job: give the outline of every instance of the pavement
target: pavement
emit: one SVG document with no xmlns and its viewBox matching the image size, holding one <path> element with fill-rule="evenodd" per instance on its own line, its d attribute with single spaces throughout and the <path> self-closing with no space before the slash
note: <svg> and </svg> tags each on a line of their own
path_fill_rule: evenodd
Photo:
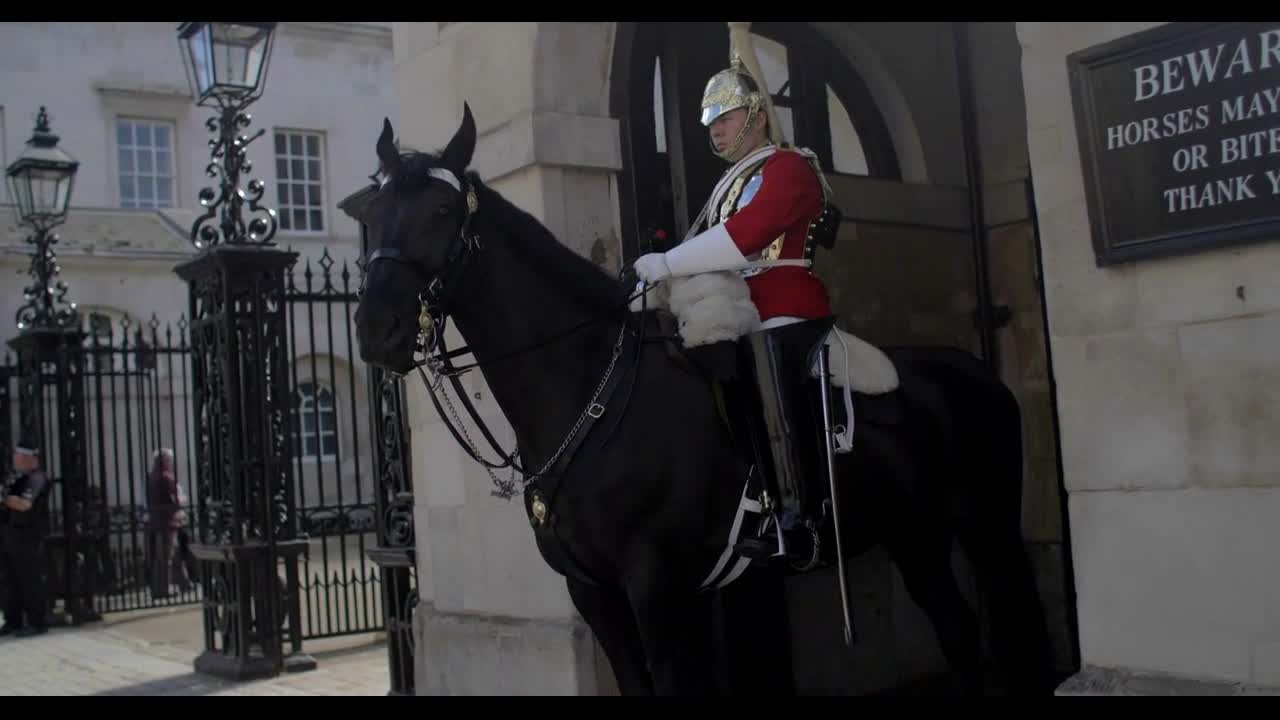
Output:
<svg viewBox="0 0 1280 720">
<path fill-rule="evenodd" d="M 0 637 L 0 697 L 20 695 L 144 695 L 194 696 L 215 695 L 385 695 L 389 688 L 388 658 L 383 633 L 372 633 L 304 642 L 303 650 L 317 661 L 316 669 L 259 680 L 235 682 L 193 672 L 193 662 L 203 649 L 203 629 L 198 605 L 108 614 L 103 621 L 76 627 L 55 627 L 47 634 L 29 638 Z"/>
</svg>

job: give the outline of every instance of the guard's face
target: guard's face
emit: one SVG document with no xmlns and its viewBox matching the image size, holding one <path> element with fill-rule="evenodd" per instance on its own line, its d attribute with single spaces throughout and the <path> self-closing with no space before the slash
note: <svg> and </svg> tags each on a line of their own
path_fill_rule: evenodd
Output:
<svg viewBox="0 0 1280 720">
<path fill-rule="evenodd" d="M 22 472 L 28 472 L 36 469 L 38 464 L 34 455 L 15 452 L 13 456 L 13 463 L 15 470 Z"/>
<path fill-rule="evenodd" d="M 712 143 L 717 153 L 722 153 L 738 136 L 746 122 L 748 114 L 747 108 L 737 108 L 730 111 L 723 113 L 713 120 L 709 128 Z"/>
</svg>

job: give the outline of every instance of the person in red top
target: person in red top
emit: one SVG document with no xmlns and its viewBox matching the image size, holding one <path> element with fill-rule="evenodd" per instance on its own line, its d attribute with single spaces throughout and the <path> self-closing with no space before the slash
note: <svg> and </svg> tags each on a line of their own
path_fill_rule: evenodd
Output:
<svg viewBox="0 0 1280 720">
<path fill-rule="evenodd" d="M 655 283 L 674 277 L 726 270 L 742 270 L 765 329 L 800 320 L 822 318 L 832 313 L 826 288 L 807 266 L 813 249 L 807 243 L 810 227 L 824 209 L 824 187 L 811 154 L 774 142 L 762 94 L 746 70 L 738 64 L 712 78 L 704 95 L 703 123 L 708 126 L 715 154 L 732 163 L 720 180 L 686 240 L 668 252 L 643 255 L 633 263 L 640 281 Z"/>
<path fill-rule="evenodd" d="M 803 429 L 811 427 L 803 413 L 802 393 L 810 350 L 824 339 L 834 323 L 827 288 L 811 271 L 815 230 L 827 207 L 828 190 L 813 153 L 783 143 L 767 94 L 742 62 L 755 60 L 750 51 L 736 55 L 731 67 L 714 75 L 704 90 L 701 121 L 708 127 L 713 151 L 731 165 L 721 177 L 683 242 L 666 252 L 645 254 L 633 263 L 640 283 L 657 283 L 672 278 L 722 271 L 737 271 L 743 275 L 760 318 L 760 326 L 742 340 L 751 381 L 744 382 L 741 414 L 747 415 L 755 458 L 769 492 L 779 500 L 775 526 L 786 532 L 747 539 L 738 545 L 739 553 L 754 558 L 798 554 L 783 547 L 797 536 L 808 540 L 814 537 L 817 498 L 805 488 L 822 480 L 816 439 Z"/>
</svg>

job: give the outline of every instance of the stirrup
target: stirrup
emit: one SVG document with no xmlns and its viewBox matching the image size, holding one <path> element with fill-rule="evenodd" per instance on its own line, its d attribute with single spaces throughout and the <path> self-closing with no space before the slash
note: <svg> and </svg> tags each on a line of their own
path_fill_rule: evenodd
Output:
<svg viewBox="0 0 1280 720">
<path fill-rule="evenodd" d="M 779 524 L 775 513 L 769 512 L 765 517 L 755 535 L 739 539 L 734 548 L 735 552 L 744 557 L 757 562 L 766 562 L 778 555 L 785 547 L 778 531 Z M 774 552 L 775 543 L 768 538 L 771 532 L 780 536 L 776 544 L 779 552 Z"/>
<path fill-rule="evenodd" d="M 799 559 L 794 559 L 788 556 L 788 563 L 793 570 L 800 572 L 807 572 L 819 566 L 821 559 L 821 541 L 818 528 L 808 523 L 805 527 L 810 534 L 811 546 L 810 552 L 807 558 Z"/>
</svg>

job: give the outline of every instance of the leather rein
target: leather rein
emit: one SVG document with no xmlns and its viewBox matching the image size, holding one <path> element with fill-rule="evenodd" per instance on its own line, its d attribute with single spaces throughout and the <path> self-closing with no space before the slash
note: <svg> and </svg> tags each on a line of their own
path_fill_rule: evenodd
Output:
<svg viewBox="0 0 1280 720">
<path fill-rule="evenodd" d="M 466 211 L 457 239 L 448 254 L 443 270 L 433 276 L 412 258 L 405 257 L 397 248 L 379 248 L 369 256 L 365 270 L 380 259 L 402 263 L 424 281 L 424 289 L 419 293 L 418 342 L 416 350 L 423 353 L 424 359 L 414 364 L 440 418 L 461 448 L 477 463 L 484 467 L 497 488 L 491 494 L 509 500 L 516 492 L 515 474 L 519 472 L 526 484 L 541 478 L 553 476 L 567 468 L 585 436 L 583 429 L 604 415 L 609 398 L 620 382 L 614 373 L 628 334 L 628 323 L 623 322 L 606 368 L 589 401 L 555 453 L 534 472 L 516 460 L 520 453 L 518 445 L 509 453 L 504 451 L 472 403 L 460 379 L 465 372 L 522 356 L 557 342 L 587 327 L 606 320 L 637 297 L 646 296 L 652 286 L 648 285 L 605 314 L 579 323 L 546 339 L 481 362 L 475 362 L 459 367 L 453 365 L 453 359 L 471 352 L 467 345 L 450 351 L 445 340 L 445 328 L 448 320 L 447 299 L 483 247 L 479 235 L 471 232 L 472 220 L 480 207 L 473 183 L 459 181 L 456 175 L 444 168 L 430 168 L 428 174 L 447 183 L 466 197 Z M 501 462 L 492 462 L 482 457 L 442 384 L 447 377 L 468 414 Z M 645 323 L 641 321 L 636 352 L 636 368 L 643 343 Z M 493 471 L 511 468 L 511 478 L 503 481 Z M 435 379 L 428 378 L 424 365 Z"/>
</svg>

